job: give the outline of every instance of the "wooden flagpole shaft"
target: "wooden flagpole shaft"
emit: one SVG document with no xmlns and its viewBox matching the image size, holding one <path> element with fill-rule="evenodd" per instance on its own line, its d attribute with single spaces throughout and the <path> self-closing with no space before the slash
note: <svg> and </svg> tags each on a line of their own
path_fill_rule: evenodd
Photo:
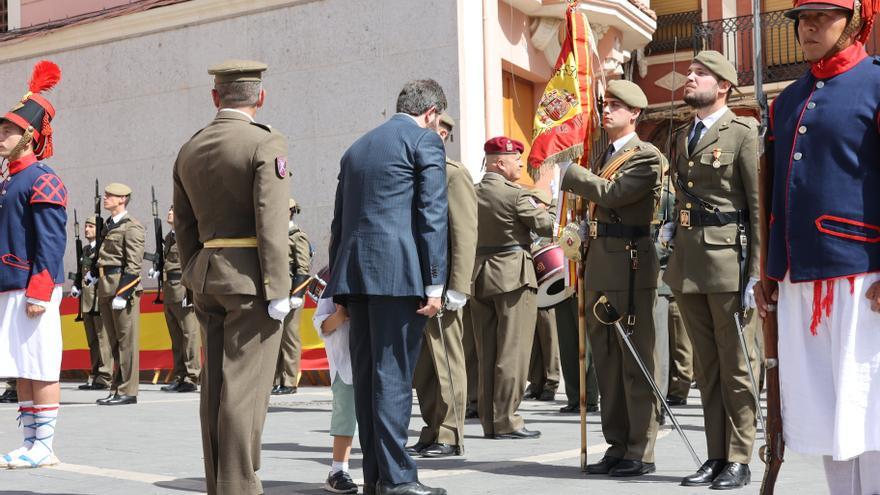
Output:
<svg viewBox="0 0 880 495">
<path fill-rule="evenodd" d="M 577 273 L 576 286 L 578 305 L 578 346 L 579 368 L 579 401 L 581 446 L 580 455 L 580 463 L 582 471 L 586 471 L 587 461 L 587 439 L 586 392 L 587 388 L 586 371 L 586 330 L 585 309 L 586 303 L 583 282 L 583 267 L 585 260 L 581 260 L 577 265 Z M 578 221 L 582 220 L 583 212 L 583 199 L 579 197 L 575 200 L 575 217 Z"/>
</svg>

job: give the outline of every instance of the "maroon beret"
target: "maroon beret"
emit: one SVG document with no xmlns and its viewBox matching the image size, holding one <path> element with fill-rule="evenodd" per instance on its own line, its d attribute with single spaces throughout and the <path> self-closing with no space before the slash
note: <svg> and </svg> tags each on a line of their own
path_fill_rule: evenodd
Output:
<svg viewBox="0 0 880 495">
<path fill-rule="evenodd" d="M 524 150 L 524 145 L 520 142 L 504 136 L 490 138 L 484 145 L 484 152 L 487 154 L 507 154 L 522 153 Z"/>
</svg>

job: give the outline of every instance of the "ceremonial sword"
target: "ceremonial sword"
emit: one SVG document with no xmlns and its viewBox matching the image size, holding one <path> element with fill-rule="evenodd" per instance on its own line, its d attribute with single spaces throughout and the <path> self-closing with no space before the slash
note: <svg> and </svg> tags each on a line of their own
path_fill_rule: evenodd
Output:
<svg viewBox="0 0 880 495">
<path fill-rule="evenodd" d="M 436 315 L 437 327 L 440 334 L 441 345 L 443 346 L 444 353 L 447 366 L 447 372 L 452 394 L 452 405 L 456 423 L 456 440 L 460 455 L 464 455 L 464 446 L 462 445 L 461 438 L 463 424 L 459 423 L 459 417 L 457 407 L 458 398 L 455 392 L 454 381 L 452 376 L 450 363 L 448 354 L 448 350 L 441 320 L 443 315 L 443 309 L 442 306 Z"/>
</svg>

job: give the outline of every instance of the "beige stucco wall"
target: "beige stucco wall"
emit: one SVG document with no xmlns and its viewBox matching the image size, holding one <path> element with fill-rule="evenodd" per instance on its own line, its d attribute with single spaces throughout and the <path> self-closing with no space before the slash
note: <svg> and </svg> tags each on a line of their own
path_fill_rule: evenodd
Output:
<svg viewBox="0 0 880 495">
<path fill-rule="evenodd" d="M 45 56 L 60 64 L 64 81 L 48 96 L 58 110 L 54 125 L 56 155 L 47 162 L 59 172 L 70 190 L 70 228 L 75 207 L 83 218 L 91 209 L 95 177 L 103 184 L 114 181 L 130 184 L 135 192 L 130 211 L 143 222 L 148 223 L 150 185 L 156 186 L 162 212 L 171 202 L 171 168 L 180 145 L 212 119 L 214 112 L 210 97 L 211 79 L 205 72 L 209 65 L 229 57 L 261 59 L 271 66 L 265 77 L 267 103 L 257 120 L 271 124 L 290 138 L 290 162 L 294 175 L 292 193 L 304 208 L 299 221 L 318 251 L 314 269 L 324 265 L 339 158 L 355 139 L 393 114 L 397 93 L 404 82 L 413 78 L 434 77 L 446 90 L 453 117 L 460 115 L 457 1 L 413 0 L 199 0 L 131 16 L 128 20 L 108 21 L 75 29 L 89 30 L 64 34 L 71 40 L 89 40 L 90 46 L 65 48 L 46 55 L 31 52 L 21 46 L 0 45 L 0 93 L 10 108 L 23 93 L 34 62 Z M 125 31 L 111 22 L 126 22 L 150 34 L 127 34 L 124 38 L 104 43 L 94 40 Z M 237 5 L 264 11 L 241 13 L 211 21 L 213 16 Z M 72 239 L 66 255 L 67 271 L 74 267 Z M 449 155 L 459 156 L 458 142 L 450 144 Z M 154 250 L 150 222 L 147 249 Z M 58 46 L 46 37 L 40 46 Z"/>
<path fill-rule="evenodd" d="M 131 3 L 131 0 L 11 0 L 21 4 L 21 27 L 28 27 L 33 25 L 66 18 L 89 12 L 94 12 L 109 8 Z"/>
</svg>

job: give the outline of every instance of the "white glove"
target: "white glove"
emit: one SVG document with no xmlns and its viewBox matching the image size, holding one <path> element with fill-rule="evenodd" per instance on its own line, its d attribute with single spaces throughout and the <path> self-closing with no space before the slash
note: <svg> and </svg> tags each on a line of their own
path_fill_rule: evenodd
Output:
<svg viewBox="0 0 880 495">
<path fill-rule="evenodd" d="M 753 277 L 750 278 L 746 288 L 744 296 L 746 307 L 752 309 L 756 309 L 756 302 L 754 292 L 755 285 L 759 282 L 759 279 Z"/>
<path fill-rule="evenodd" d="M 288 297 L 284 297 L 284 298 L 269 300 L 268 309 L 268 313 L 271 318 L 282 322 L 290 311 L 290 301 Z"/>
<path fill-rule="evenodd" d="M 673 239 L 675 234 L 676 224 L 670 221 L 662 225 L 659 234 L 659 239 L 661 243 L 665 244 L 669 244 Z"/>
<path fill-rule="evenodd" d="M 468 299 L 466 295 L 455 290 L 449 289 L 446 294 L 446 298 L 445 309 L 452 311 L 457 311 L 464 307 Z"/>
<path fill-rule="evenodd" d="M 87 271 L 84 277 L 84 281 L 86 285 L 90 286 L 94 285 L 97 280 L 97 279 L 93 277 L 90 271 L 88 273 Z"/>
<path fill-rule="evenodd" d="M 148 272 L 148 278 L 152 279 L 156 279 L 160 274 L 161 273 L 153 268 L 150 268 Z"/>
<path fill-rule="evenodd" d="M 125 309 L 127 305 L 127 301 L 124 298 L 117 296 L 112 300 L 112 309 L 117 310 L 121 310 Z"/>
<path fill-rule="evenodd" d="M 181 303 L 182 307 L 187 308 L 192 307 L 192 303 L 189 301 L 187 296 L 184 296 Z"/>
<path fill-rule="evenodd" d="M 77 298 L 80 296 L 81 292 L 75 285 L 73 286 L 72 287 L 70 293 L 71 297 Z"/>
<path fill-rule="evenodd" d="M 298 309 L 302 307 L 303 307 L 304 302 L 303 298 L 298 297 L 294 296 L 291 296 L 289 300 L 290 308 L 292 310 Z"/>
</svg>

